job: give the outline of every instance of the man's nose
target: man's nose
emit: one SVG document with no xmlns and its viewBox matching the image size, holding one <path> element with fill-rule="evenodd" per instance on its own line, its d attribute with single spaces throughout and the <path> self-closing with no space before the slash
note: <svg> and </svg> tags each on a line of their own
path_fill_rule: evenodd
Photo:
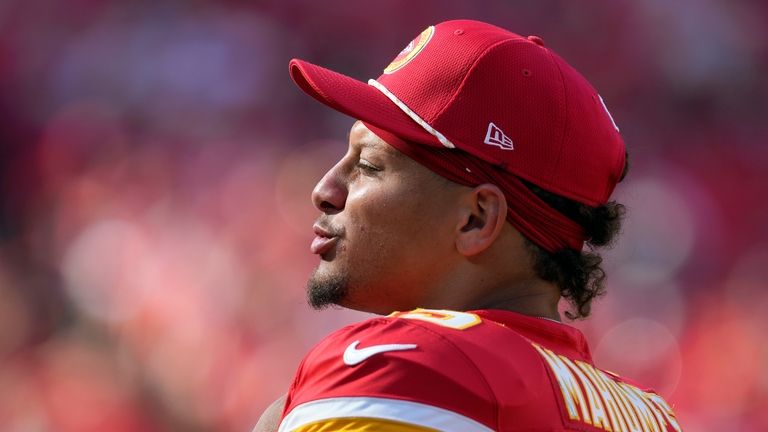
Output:
<svg viewBox="0 0 768 432">
<path fill-rule="evenodd" d="M 339 170 L 339 165 L 336 165 L 327 172 L 314 188 L 311 198 L 314 205 L 317 209 L 327 214 L 332 214 L 340 212 L 344 208 L 348 191 L 346 183 Z"/>
</svg>

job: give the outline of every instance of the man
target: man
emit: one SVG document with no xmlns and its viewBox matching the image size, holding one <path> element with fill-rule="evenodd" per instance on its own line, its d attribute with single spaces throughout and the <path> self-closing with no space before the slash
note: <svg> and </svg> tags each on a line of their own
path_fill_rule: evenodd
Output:
<svg viewBox="0 0 768 432">
<path fill-rule="evenodd" d="M 348 153 L 318 182 L 311 199 L 320 211 L 311 248 L 321 261 L 308 284 L 309 303 L 318 309 L 332 304 L 385 315 L 341 329 L 323 340 L 305 357 L 287 394 L 267 410 L 256 430 L 298 431 L 598 431 L 680 431 L 670 405 L 652 391 L 595 367 L 581 332 L 561 323 L 557 305 L 562 296 L 572 303 L 569 319 L 588 316 L 592 298 L 602 293 L 604 275 L 595 248 L 609 244 L 618 230 L 624 207 L 608 199 L 627 169 L 625 146 L 604 102 L 590 84 L 535 36 L 525 38 L 482 22 L 462 20 L 445 22 L 425 29 L 385 68 L 382 76 L 366 84 L 300 60 L 291 60 L 290 75 L 302 90 L 334 109 L 358 119 L 351 128 Z"/>
</svg>

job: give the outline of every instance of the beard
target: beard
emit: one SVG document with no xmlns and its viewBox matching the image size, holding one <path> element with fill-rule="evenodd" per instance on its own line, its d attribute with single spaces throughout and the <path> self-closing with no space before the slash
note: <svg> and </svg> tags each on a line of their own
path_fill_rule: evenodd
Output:
<svg viewBox="0 0 768 432">
<path fill-rule="evenodd" d="M 341 305 L 342 301 L 346 298 L 349 290 L 347 277 L 343 275 L 320 275 L 317 269 L 309 279 L 306 286 L 308 303 L 313 309 L 320 310 L 336 305 Z"/>
</svg>

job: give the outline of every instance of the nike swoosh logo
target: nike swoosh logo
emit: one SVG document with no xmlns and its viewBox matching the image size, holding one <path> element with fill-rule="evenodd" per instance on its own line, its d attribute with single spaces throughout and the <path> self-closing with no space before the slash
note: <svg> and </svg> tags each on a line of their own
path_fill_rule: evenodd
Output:
<svg viewBox="0 0 768 432">
<path fill-rule="evenodd" d="M 398 351 L 415 349 L 418 345 L 414 344 L 390 344 L 376 345 L 360 349 L 356 349 L 360 342 L 361 341 L 353 341 L 345 350 L 343 356 L 343 360 L 346 365 L 351 366 L 357 365 L 374 355 L 390 351 Z"/>
</svg>

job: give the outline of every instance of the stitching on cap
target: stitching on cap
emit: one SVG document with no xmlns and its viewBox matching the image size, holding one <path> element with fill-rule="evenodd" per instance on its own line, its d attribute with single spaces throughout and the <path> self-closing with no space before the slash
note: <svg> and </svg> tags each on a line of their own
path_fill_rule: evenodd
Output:
<svg viewBox="0 0 768 432">
<path fill-rule="evenodd" d="M 563 91 L 563 100 L 565 107 L 565 117 L 563 120 L 563 125 L 560 139 L 558 155 L 554 165 L 554 168 L 548 181 L 551 186 L 555 176 L 559 169 L 559 165 L 562 158 L 563 148 L 569 116 L 568 107 L 568 98 L 563 71 L 550 50 L 547 50 L 551 61 L 553 62 L 561 78 L 561 84 Z"/>
<path fill-rule="evenodd" d="M 465 85 L 467 78 L 478 63 L 489 51 L 503 44 L 510 42 L 523 42 L 518 40 L 512 39 L 506 39 L 497 42 L 491 45 L 481 52 L 467 69 L 467 72 L 465 72 L 462 81 L 454 93 L 439 112 L 433 117 L 432 121 L 435 122 L 452 103 L 454 101 Z"/>
</svg>

